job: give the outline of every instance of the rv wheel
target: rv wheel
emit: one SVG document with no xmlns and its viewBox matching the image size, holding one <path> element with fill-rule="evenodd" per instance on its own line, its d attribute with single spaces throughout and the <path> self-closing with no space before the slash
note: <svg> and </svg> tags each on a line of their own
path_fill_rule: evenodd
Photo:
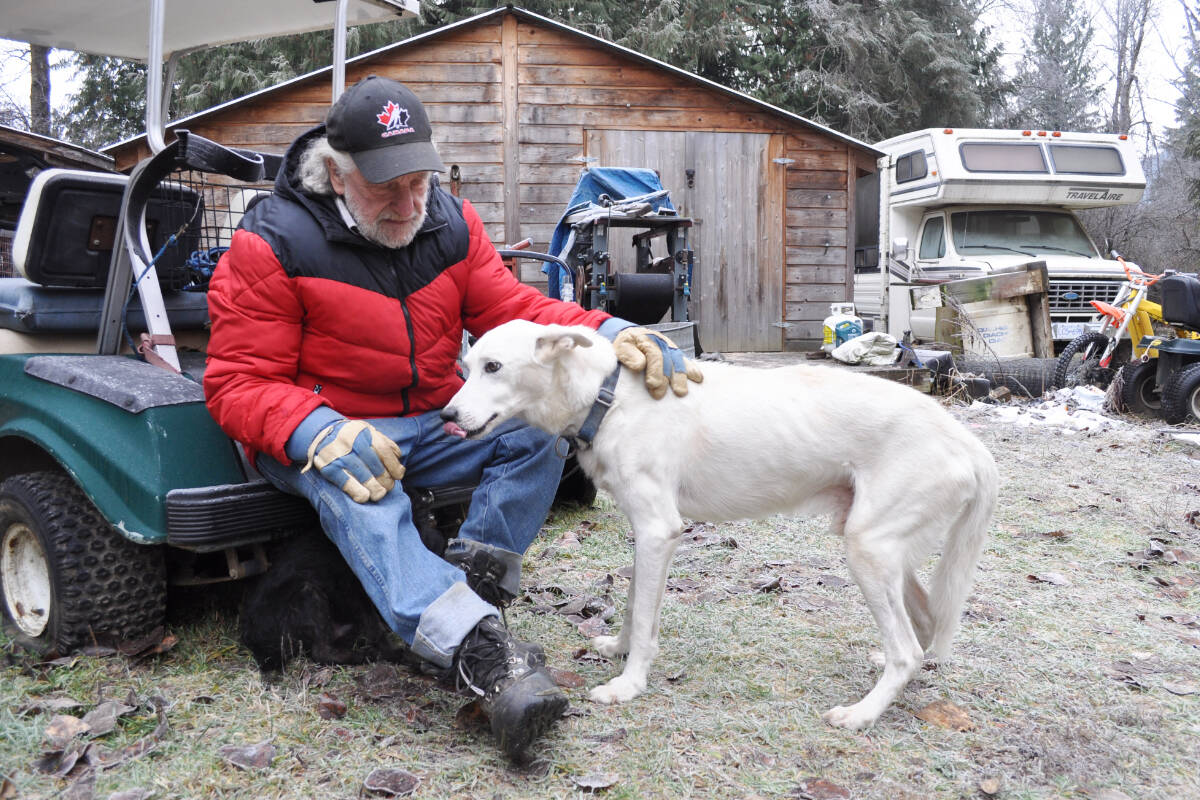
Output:
<svg viewBox="0 0 1200 800">
<path fill-rule="evenodd" d="M 0 580 L 3 592 L 3 623 L 6 632 L 21 646 L 36 652 L 64 654 L 97 641 L 122 641 L 143 636 L 163 623 L 166 596 L 165 565 L 162 547 L 134 544 L 111 527 L 68 475 L 51 472 L 34 472 L 12 476 L 0 483 Z"/>
</svg>

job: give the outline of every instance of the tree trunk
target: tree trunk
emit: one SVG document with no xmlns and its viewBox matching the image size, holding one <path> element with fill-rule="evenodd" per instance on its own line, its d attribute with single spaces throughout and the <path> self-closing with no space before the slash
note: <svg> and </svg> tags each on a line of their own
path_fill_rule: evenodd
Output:
<svg viewBox="0 0 1200 800">
<path fill-rule="evenodd" d="M 30 128 L 32 132 L 48 136 L 51 135 L 49 47 L 30 44 L 31 83 L 30 106 Z"/>
</svg>

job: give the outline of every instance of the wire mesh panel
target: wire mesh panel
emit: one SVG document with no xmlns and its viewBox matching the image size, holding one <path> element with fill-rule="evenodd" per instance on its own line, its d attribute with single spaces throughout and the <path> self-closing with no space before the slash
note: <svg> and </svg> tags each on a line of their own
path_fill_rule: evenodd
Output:
<svg viewBox="0 0 1200 800">
<path fill-rule="evenodd" d="M 205 291 L 218 260 L 229 247 L 234 232 L 244 214 L 255 201 L 271 192 L 271 183 L 247 184 L 219 175 L 189 170 L 176 172 L 160 183 L 147 207 L 146 229 L 161 284 L 166 288 L 190 291 Z"/>
</svg>

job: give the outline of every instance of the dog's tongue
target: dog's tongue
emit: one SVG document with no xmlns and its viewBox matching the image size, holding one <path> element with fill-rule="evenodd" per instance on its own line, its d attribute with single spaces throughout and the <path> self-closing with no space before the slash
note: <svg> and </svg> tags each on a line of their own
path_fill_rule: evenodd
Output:
<svg viewBox="0 0 1200 800">
<path fill-rule="evenodd" d="M 465 439 L 467 436 L 467 431 L 453 421 L 444 423 L 443 429 L 444 433 L 449 436 Z"/>
</svg>

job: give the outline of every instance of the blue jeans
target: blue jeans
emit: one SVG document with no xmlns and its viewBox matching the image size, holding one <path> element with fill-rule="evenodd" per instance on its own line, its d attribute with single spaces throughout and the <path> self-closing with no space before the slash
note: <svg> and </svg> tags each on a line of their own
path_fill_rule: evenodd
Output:
<svg viewBox="0 0 1200 800">
<path fill-rule="evenodd" d="M 390 628 L 407 641 L 418 656 L 442 668 L 450 666 L 454 652 L 465 636 L 483 617 L 499 613 L 466 586 L 464 573 L 427 549 L 414 525 L 410 500 L 398 486 L 377 502 L 357 504 L 314 469 L 301 473 L 302 464 L 282 464 L 268 455 L 259 455 L 256 466 L 264 476 L 282 490 L 305 497 L 317 509 L 323 529 L 339 549 Z M 501 586 L 516 595 L 519 587 L 521 556 L 534 541 L 553 501 L 564 462 L 555 451 L 553 436 L 511 420 L 483 439 L 467 441 L 445 435 L 437 410 L 417 416 L 373 419 L 368 422 L 401 446 L 406 473 L 403 482 L 413 488 L 479 484 L 473 493 L 467 517 L 446 553 L 483 549 L 504 562 L 509 569 Z"/>
</svg>

